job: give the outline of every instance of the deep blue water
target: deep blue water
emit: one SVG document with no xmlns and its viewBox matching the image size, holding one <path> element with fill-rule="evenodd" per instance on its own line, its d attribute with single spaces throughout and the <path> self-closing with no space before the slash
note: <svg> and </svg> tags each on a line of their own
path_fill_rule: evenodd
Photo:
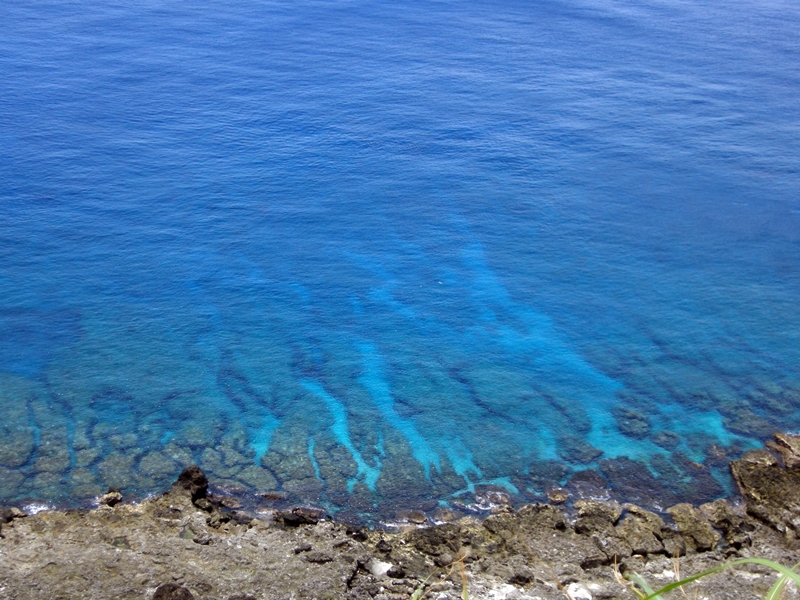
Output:
<svg viewBox="0 0 800 600">
<path fill-rule="evenodd" d="M 652 505 L 710 499 L 730 491 L 726 462 L 779 430 L 800 429 L 800 8 L 784 1 L 577 0 L 493 3 L 413 0 L 407 2 L 148 0 L 142 2 L 25 0 L 0 5 L 0 502 L 39 499 L 76 505 L 114 485 L 135 496 L 162 490 L 187 463 L 198 462 L 221 486 L 277 492 L 354 514 L 392 515 L 397 508 L 471 501 L 476 485 L 493 484 L 530 501 L 558 483 L 578 494 L 610 493 Z"/>
</svg>

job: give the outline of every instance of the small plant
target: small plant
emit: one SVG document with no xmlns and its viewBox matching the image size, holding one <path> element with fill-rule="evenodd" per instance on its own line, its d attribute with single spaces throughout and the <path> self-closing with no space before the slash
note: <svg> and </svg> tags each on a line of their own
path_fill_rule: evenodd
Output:
<svg viewBox="0 0 800 600">
<path fill-rule="evenodd" d="M 794 571 L 800 566 L 800 562 L 791 569 L 772 561 L 761 558 L 744 558 L 711 568 L 691 576 L 680 579 L 655 591 L 638 573 L 632 573 L 624 577 L 631 583 L 630 587 L 638 595 L 641 600 L 665 600 L 663 595 L 677 588 L 681 588 L 691 582 L 738 565 L 747 564 L 757 564 L 766 566 L 778 572 L 780 576 L 767 593 L 764 600 L 778 600 L 781 596 L 787 583 L 791 579 L 800 589 L 800 576 Z"/>
</svg>

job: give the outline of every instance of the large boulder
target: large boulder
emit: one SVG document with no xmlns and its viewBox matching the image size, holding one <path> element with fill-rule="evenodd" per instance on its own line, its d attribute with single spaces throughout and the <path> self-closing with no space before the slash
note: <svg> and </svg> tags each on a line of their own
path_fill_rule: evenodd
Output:
<svg viewBox="0 0 800 600">
<path fill-rule="evenodd" d="M 776 456 L 765 450 L 750 450 L 741 459 L 731 462 L 731 471 L 742 495 L 746 499 L 748 513 L 760 520 L 769 524 L 790 538 L 800 537 L 800 461 L 793 449 L 799 448 L 800 440 L 797 436 L 781 434 L 776 437 L 777 442 L 773 447 L 782 448 L 784 466 L 781 466 Z"/>
</svg>

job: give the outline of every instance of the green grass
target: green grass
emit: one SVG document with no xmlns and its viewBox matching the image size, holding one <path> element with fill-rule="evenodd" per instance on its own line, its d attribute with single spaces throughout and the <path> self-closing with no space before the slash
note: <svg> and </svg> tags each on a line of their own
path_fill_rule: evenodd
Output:
<svg viewBox="0 0 800 600">
<path fill-rule="evenodd" d="M 791 569 L 776 562 L 761 558 L 744 558 L 720 565 L 674 582 L 655 591 L 637 572 L 624 576 L 635 585 L 631 587 L 641 600 L 665 600 L 664 594 L 700 579 L 738 565 L 749 564 L 757 564 L 769 567 L 778 572 L 780 576 L 767 593 L 764 600 L 779 600 L 787 583 L 791 579 L 800 589 L 800 576 L 794 571 L 800 566 L 800 562 Z"/>
</svg>

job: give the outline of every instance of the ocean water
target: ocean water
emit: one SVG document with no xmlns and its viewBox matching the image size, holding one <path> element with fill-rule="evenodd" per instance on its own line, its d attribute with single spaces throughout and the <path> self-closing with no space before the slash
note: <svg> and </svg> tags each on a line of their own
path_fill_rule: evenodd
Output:
<svg viewBox="0 0 800 600">
<path fill-rule="evenodd" d="M 564 485 L 577 497 L 607 494 L 657 507 L 683 500 L 703 501 L 731 492 L 726 463 L 779 430 L 800 430 L 800 9 L 793 1 L 547 0 L 539 2 L 367 1 L 146 0 L 142 2 L 22 0 L 0 6 L 0 502 L 82 505 L 112 485 L 134 498 L 163 490 L 187 464 L 198 463 L 223 489 L 276 493 L 353 517 L 390 519 L 401 508 L 468 507 L 487 489 L 503 489 L 519 502 L 540 499 L 551 486 Z"/>
</svg>

